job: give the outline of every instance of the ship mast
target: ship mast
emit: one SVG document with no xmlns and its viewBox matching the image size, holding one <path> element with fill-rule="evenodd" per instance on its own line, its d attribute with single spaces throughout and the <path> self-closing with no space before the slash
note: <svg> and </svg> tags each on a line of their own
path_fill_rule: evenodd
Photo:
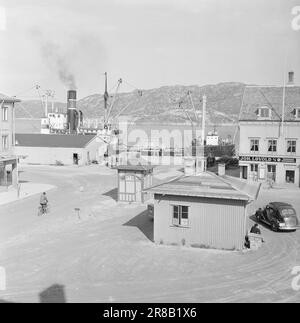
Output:
<svg viewBox="0 0 300 323">
<path fill-rule="evenodd" d="M 107 128 L 107 114 L 108 100 L 109 96 L 107 88 L 107 72 L 105 72 L 105 84 L 104 101 L 104 128 Z"/>
</svg>

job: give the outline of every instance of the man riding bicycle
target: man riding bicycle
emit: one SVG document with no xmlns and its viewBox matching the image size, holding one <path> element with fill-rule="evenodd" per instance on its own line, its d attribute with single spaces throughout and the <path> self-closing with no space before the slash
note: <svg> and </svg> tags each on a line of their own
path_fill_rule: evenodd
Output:
<svg viewBox="0 0 300 323">
<path fill-rule="evenodd" d="M 44 191 L 41 195 L 40 199 L 40 203 L 43 213 L 45 213 L 47 209 L 48 200 L 45 192 Z"/>
</svg>

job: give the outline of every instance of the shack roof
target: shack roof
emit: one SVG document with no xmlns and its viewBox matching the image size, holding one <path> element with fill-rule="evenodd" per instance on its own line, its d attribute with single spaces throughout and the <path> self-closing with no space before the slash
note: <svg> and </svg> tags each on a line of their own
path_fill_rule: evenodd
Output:
<svg viewBox="0 0 300 323">
<path fill-rule="evenodd" d="M 95 135 L 69 135 L 47 134 L 16 134 L 16 146 L 29 147 L 44 147 L 55 148 L 53 147 L 60 148 L 84 148 L 89 142 L 95 138 Z"/>
<path fill-rule="evenodd" d="M 226 176 L 218 176 L 210 172 L 206 172 L 199 175 L 185 176 L 157 185 L 145 190 L 152 193 L 163 195 L 185 196 L 213 198 L 222 199 L 227 199 L 247 201 L 254 200 L 256 199 L 261 185 L 257 183 L 253 184 L 250 184 L 243 180 Z"/>
<path fill-rule="evenodd" d="M 148 171 L 153 170 L 153 166 L 147 165 L 148 166 L 138 165 L 120 165 L 116 168 L 119 170 L 123 170 L 136 171 Z"/>
<path fill-rule="evenodd" d="M 152 171 L 154 167 L 144 159 L 142 158 L 130 158 L 126 163 L 126 164 L 120 165 L 116 168 L 119 170 L 132 171 L 138 171 L 145 172 Z"/>
</svg>

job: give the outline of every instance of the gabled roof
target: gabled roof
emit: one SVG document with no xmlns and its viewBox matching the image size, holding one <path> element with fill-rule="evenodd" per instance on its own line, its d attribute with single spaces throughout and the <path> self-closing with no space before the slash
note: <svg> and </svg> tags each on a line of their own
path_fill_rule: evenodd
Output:
<svg viewBox="0 0 300 323">
<path fill-rule="evenodd" d="M 227 176 L 221 177 L 209 172 L 206 172 L 199 175 L 187 176 L 183 176 L 172 181 L 166 182 L 152 187 L 146 190 L 152 193 L 164 195 L 199 197 L 215 198 L 220 199 L 227 199 L 247 201 L 253 200 L 257 197 L 261 184 L 255 183 L 254 194 L 248 193 L 252 190 L 247 187 L 247 181 Z"/>
<path fill-rule="evenodd" d="M 11 103 L 20 102 L 20 100 L 12 97 L 10 97 L 6 95 L 0 93 L 0 106 L 4 100 L 4 103 Z"/>
<path fill-rule="evenodd" d="M 283 96 L 284 90 L 283 86 L 246 86 L 244 93 L 240 116 L 240 121 L 247 120 L 257 120 L 257 109 L 265 106 L 270 107 L 273 112 L 271 115 L 271 120 L 275 120 L 280 121 L 282 112 L 283 102 Z M 295 120 L 293 113 L 292 113 L 295 108 L 300 108 L 300 86 L 285 86 L 285 112 L 284 121 L 290 121 Z"/>
<path fill-rule="evenodd" d="M 89 142 L 95 138 L 95 135 L 69 135 L 47 134 L 16 134 L 16 147 L 20 146 L 25 147 L 41 147 L 72 148 L 84 148 Z"/>
</svg>

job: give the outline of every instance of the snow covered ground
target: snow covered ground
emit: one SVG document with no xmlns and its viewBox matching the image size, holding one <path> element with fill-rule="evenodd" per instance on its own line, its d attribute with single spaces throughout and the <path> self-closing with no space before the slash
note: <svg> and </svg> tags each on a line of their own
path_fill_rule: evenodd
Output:
<svg viewBox="0 0 300 323">
<path fill-rule="evenodd" d="M 188 248 L 159 246 L 152 243 L 153 233 L 151 220 L 146 216 L 146 205 L 120 204 L 116 203 L 116 190 L 117 182 L 116 171 L 94 165 L 89 167 L 22 167 L 21 180 L 41 183 L 57 186 L 47 194 L 51 205 L 51 213 L 43 217 L 37 217 L 38 195 L 0 207 L 0 265 L 6 269 L 6 290 L 0 292 L 0 300 L 15 302 L 34 302 L 55 301 L 78 302 L 195 302 L 294 301 L 300 301 L 300 292 L 293 291 L 291 284 L 294 277 L 291 273 L 294 266 L 300 266 L 300 231 L 291 233 L 273 233 L 267 228 L 262 228 L 266 243 L 258 252 L 226 252 Z M 258 207 L 273 199 L 292 202 L 300 216 L 300 189 L 274 189 L 262 191 L 258 201 L 249 208 L 249 216 Z M 168 174 L 162 169 L 157 172 L 157 181 L 179 175 L 179 171 L 173 170 Z M 75 208 L 80 208 L 79 217 Z M 48 292 L 42 293 L 51 286 Z"/>
</svg>

